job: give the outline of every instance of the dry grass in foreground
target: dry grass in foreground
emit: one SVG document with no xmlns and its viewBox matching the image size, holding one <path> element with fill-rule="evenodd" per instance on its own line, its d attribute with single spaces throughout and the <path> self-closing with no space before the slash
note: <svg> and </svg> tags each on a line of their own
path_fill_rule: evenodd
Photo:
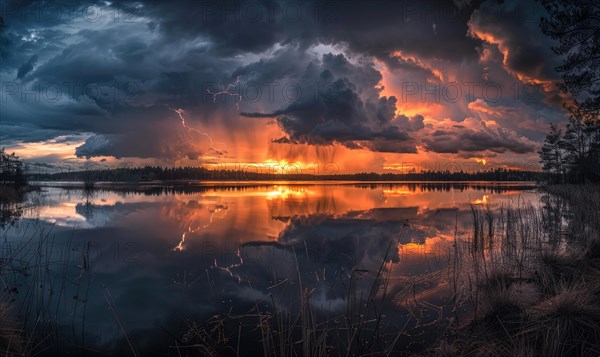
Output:
<svg viewBox="0 0 600 357">
<path fill-rule="evenodd" d="M 528 206 L 501 210 L 499 214 L 493 214 L 485 208 L 473 207 L 473 236 L 456 244 L 463 266 L 456 274 L 464 274 L 471 285 L 462 292 L 473 306 L 473 318 L 459 327 L 457 337 L 443 341 L 430 353 L 439 356 L 596 356 L 600 354 L 600 237 L 598 233 L 600 224 L 600 188 L 596 186 L 559 186 L 545 188 L 544 207 Z"/>
</svg>

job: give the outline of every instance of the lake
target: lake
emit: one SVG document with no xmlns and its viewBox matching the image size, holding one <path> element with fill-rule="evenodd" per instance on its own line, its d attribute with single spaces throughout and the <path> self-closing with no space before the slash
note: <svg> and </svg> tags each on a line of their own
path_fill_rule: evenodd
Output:
<svg viewBox="0 0 600 357">
<path fill-rule="evenodd" d="M 429 346 L 463 312 L 452 311 L 452 299 L 457 299 L 448 282 L 447 266 L 453 264 L 454 238 L 470 235 L 474 207 L 484 207 L 492 211 L 525 205 L 540 206 L 540 194 L 531 183 L 369 183 L 256 182 L 252 183 L 207 183 L 172 187 L 159 184 L 105 186 L 88 193 L 66 184 L 44 183 L 40 192 L 30 193 L 17 221 L 2 226 L 2 280 L 6 297 L 15 301 L 14 315 L 23 320 L 27 329 L 47 333 L 48 350 L 40 348 L 42 354 L 101 354 L 174 355 L 192 353 L 181 345 L 211 343 L 220 354 L 251 354 L 266 347 L 260 337 L 271 336 L 274 350 L 280 347 L 275 336 L 282 335 L 282 326 L 287 326 L 289 339 L 307 343 L 296 323 L 348 325 L 350 305 L 377 295 L 376 315 L 386 317 L 386 326 L 394 336 L 395 352 L 418 352 Z M 288 315 L 288 320 L 269 330 L 264 325 Z M 385 286 L 372 284 L 385 274 Z M 227 341 L 234 341 L 231 348 L 224 347 Z"/>
</svg>

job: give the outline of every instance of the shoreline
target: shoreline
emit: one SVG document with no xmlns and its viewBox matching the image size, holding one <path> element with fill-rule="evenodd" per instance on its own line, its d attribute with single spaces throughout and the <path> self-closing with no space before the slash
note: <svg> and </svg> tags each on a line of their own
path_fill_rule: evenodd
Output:
<svg viewBox="0 0 600 357">
<path fill-rule="evenodd" d="M 415 184 L 419 185 L 438 184 L 467 185 L 511 186 L 541 187 L 545 185 L 537 181 L 506 181 L 484 180 L 448 180 L 446 181 L 434 180 L 429 181 L 425 180 L 212 180 L 208 181 L 196 180 L 153 180 L 151 181 L 98 181 L 93 183 L 95 187 L 125 186 L 130 187 L 157 186 L 232 186 L 265 185 L 339 185 L 372 184 L 380 185 L 391 184 Z M 81 187 L 85 186 L 85 181 L 47 181 L 30 181 L 29 185 L 33 187 Z"/>
</svg>

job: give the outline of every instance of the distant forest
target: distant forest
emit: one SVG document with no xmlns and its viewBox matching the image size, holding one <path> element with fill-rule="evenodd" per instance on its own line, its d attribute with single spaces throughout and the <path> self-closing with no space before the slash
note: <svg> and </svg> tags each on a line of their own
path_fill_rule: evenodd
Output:
<svg viewBox="0 0 600 357">
<path fill-rule="evenodd" d="M 113 182 L 152 181 L 157 180 L 164 181 L 187 180 L 212 181 L 244 181 L 287 180 L 297 181 L 306 180 L 318 180 L 367 181 L 540 181 L 543 177 L 541 172 L 499 169 L 493 169 L 469 173 L 465 172 L 437 171 L 428 171 L 398 174 L 394 173 L 386 173 L 382 174 L 374 173 L 334 174 L 323 175 L 296 173 L 283 174 L 269 173 L 263 173 L 235 170 L 211 170 L 199 167 L 182 167 L 174 168 L 148 166 L 144 167 L 85 170 L 59 173 L 33 174 L 28 175 L 28 180 L 39 181 L 80 181 L 87 182 L 91 181 L 98 182 L 104 181 Z"/>
</svg>

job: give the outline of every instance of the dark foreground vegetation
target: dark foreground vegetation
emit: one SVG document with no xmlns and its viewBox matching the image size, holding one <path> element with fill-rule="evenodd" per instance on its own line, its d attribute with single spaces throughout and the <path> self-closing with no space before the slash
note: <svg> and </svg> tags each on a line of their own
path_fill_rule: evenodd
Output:
<svg viewBox="0 0 600 357">
<path fill-rule="evenodd" d="M 594 356 L 600 352 L 600 186 L 562 185 L 546 187 L 542 207 L 525 206 L 503 209 L 499 215 L 492 214 L 485 207 L 473 208 L 473 230 L 471 238 L 457 240 L 456 251 L 457 263 L 452 274 L 458 300 L 472 308 L 472 316 L 457 327 L 455 335 L 443 341 L 432 353 L 441 356 L 462 355 L 493 356 Z"/>
<path fill-rule="evenodd" d="M 4 147 L 0 151 L 0 186 L 7 186 L 18 187 L 26 185 L 26 181 L 23 168 L 23 163 L 15 153 L 9 154 L 6 153 Z"/>
<path fill-rule="evenodd" d="M 4 148 L 0 150 L 0 228 L 9 222 L 15 217 L 20 215 L 22 209 L 21 205 L 25 198 L 26 192 L 33 190 L 27 184 L 23 168 L 23 163 L 15 153 L 7 154 Z"/>
</svg>

